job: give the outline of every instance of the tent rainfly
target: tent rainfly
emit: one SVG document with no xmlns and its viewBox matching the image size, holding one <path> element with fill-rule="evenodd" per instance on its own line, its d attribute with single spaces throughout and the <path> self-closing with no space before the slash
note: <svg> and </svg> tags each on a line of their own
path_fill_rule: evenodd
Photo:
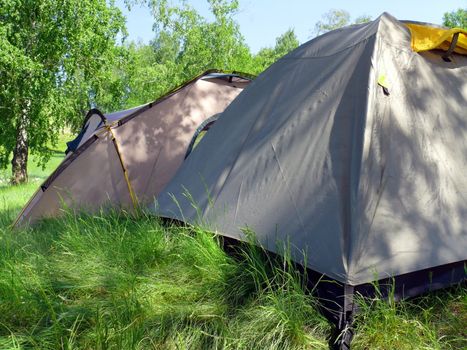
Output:
<svg viewBox="0 0 467 350">
<path fill-rule="evenodd" d="M 399 21 L 388 14 L 383 14 L 374 21 L 329 32 L 300 46 L 267 69 L 225 111 L 158 197 L 156 212 L 161 216 L 204 226 L 222 235 L 239 240 L 247 239 L 241 229 L 247 227 L 255 232 L 258 240 L 267 250 L 280 254 L 284 241 L 290 245 L 292 258 L 318 276 L 336 283 L 318 283 L 318 293 L 335 303 L 335 321 L 340 329 L 346 329 L 355 308 L 353 296 L 355 292 L 370 293 L 373 281 L 394 281 L 396 297 L 410 296 L 466 280 L 467 243 L 467 32 L 460 29 L 449 30 L 426 24 Z M 348 346 L 349 337 L 341 337 L 341 348 Z"/>
<path fill-rule="evenodd" d="M 154 199 L 175 173 L 192 145 L 192 140 L 200 125 L 207 128 L 216 115 L 223 111 L 251 80 L 236 74 L 229 74 L 216 71 L 208 71 L 183 85 L 154 102 L 135 108 L 106 115 L 95 109 L 88 112 L 82 130 L 75 140 L 68 143 L 67 155 L 60 165 L 37 191 L 17 218 L 16 225 L 31 223 L 42 217 L 57 216 L 63 206 L 74 209 L 95 210 L 107 205 L 130 209 L 137 205 L 148 204 Z"/>
</svg>

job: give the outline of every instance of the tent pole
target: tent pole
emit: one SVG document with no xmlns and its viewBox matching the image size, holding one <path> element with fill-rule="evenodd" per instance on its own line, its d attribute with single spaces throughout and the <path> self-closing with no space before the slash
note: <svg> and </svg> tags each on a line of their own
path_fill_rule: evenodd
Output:
<svg viewBox="0 0 467 350">
<path fill-rule="evenodd" d="M 122 168 L 124 177 L 128 188 L 130 197 L 135 211 L 138 207 L 138 201 L 135 193 L 130 182 L 127 168 L 126 168 L 124 163 L 122 154 L 120 151 L 120 149 L 114 133 L 111 127 L 112 126 L 110 126 L 106 124 L 105 127 L 109 132 L 111 135 L 114 146 Z"/>
</svg>

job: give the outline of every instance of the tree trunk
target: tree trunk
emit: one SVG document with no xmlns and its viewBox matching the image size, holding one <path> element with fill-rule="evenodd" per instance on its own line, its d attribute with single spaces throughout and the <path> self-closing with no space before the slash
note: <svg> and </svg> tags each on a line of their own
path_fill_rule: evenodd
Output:
<svg viewBox="0 0 467 350">
<path fill-rule="evenodd" d="M 14 186 L 28 181 L 27 167 L 28 155 L 28 135 L 27 131 L 28 121 L 28 116 L 27 109 L 23 109 L 18 125 L 16 133 L 16 144 L 13 152 L 12 167 L 12 175 L 11 182 Z"/>
</svg>

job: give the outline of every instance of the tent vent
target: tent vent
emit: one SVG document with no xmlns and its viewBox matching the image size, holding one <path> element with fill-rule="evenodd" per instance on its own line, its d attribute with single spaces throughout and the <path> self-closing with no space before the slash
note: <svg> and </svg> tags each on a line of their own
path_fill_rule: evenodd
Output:
<svg viewBox="0 0 467 350">
<path fill-rule="evenodd" d="M 202 131 L 207 131 L 217 120 L 220 114 L 216 114 L 207 119 L 202 123 L 200 125 L 196 130 L 187 149 L 184 159 L 186 159 L 195 147 L 198 137 Z"/>
</svg>

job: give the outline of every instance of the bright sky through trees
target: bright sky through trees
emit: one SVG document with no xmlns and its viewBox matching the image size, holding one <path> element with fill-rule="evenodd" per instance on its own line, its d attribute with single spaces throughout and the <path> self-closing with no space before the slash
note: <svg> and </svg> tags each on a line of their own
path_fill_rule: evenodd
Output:
<svg viewBox="0 0 467 350">
<path fill-rule="evenodd" d="M 314 36 L 314 25 L 320 20 L 322 15 L 332 9 L 342 9 L 348 11 L 353 19 L 365 14 L 373 18 L 378 16 L 383 12 L 387 12 L 399 19 L 408 19 L 418 21 L 441 24 L 444 13 L 460 8 L 467 8 L 467 0 L 399 0 L 385 1 L 363 0 L 337 0 L 325 1 L 303 0 L 240 0 L 240 12 L 234 17 L 240 25 L 240 29 L 253 53 L 257 52 L 260 48 L 274 45 L 275 39 L 288 29 L 293 28 L 301 44 Z M 129 13 L 123 4 L 124 0 L 117 0 L 117 5 L 124 10 L 124 13 L 127 17 L 127 24 L 130 40 L 136 40 L 140 39 L 144 42 L 149 42 L 153 37 L 152 29 L 153 19 L 148 9 L 144 7 L 134 6 Z M 188 0 L 187 2 L 203 15 L 209 17 L 208 5 L 206 0 Z"/>
</svg>

